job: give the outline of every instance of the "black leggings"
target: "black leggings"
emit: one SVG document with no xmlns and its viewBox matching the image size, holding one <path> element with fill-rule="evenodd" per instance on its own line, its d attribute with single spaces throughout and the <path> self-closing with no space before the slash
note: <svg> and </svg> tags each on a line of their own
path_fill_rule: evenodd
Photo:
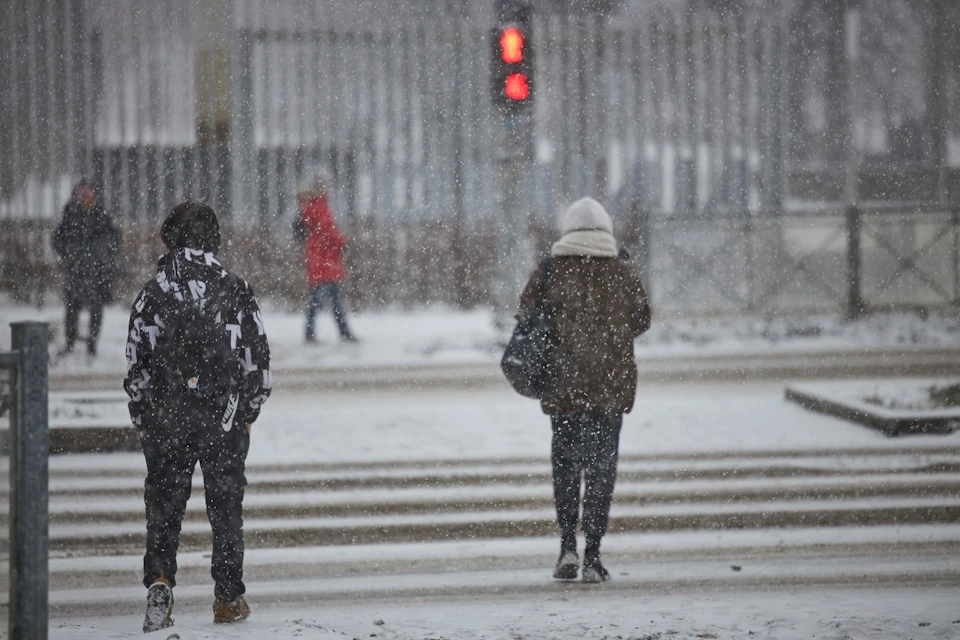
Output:
<svg viewBox="0 0 960 640">
<path fill-rule="evenodd" d="M 583 507 L 582 529 L 588 541 L 598 543 L 606 531 L 617 471 L 619 438 L 623 416 L 621 412 L 576 412 L 552 415 L 553 438 L 552 443 L 553 482 L 557 516 L 563 540 L 568 541 L 574 540 L 579 517 L 579 504 L 582 474 L 585 484 Z"/>
</svg>

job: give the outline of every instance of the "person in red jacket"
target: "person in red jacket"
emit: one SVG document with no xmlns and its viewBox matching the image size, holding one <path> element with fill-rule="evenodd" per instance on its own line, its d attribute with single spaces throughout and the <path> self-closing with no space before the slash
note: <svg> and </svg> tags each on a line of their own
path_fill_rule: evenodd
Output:
<svg viewBox="0 0 960 640">
<path fill-rule="evenodd" d="M 305 260 L 308 285 L 305 336 L 306 342 L 316 342 L 314 318 L 317 311 L 322 310 L 325 301 L 329 300 L 335 321 L 343 341 L 357 342 L 348 325 L 341 287 L 345 274 L 341 254 L 347 240 L 337 227 L 330 207 L 328 190 L 325 181 L 318 179 L 316 188 L 303 191 L 297 194 L 300 228 L 305 244 Z"/>
</svg>

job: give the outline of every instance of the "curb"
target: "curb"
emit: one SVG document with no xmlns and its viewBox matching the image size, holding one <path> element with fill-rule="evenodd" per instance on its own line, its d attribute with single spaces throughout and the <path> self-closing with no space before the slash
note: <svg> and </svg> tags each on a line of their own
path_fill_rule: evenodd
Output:
<svg viewBox="0 0 960 640">
<path fill-rule="evenodd" d="M 773 353 L 740 355 L 638 356 L 638 380 L 642 383 L 685 383 L 811 380 L 830 378 L 933 376 L 956 375 L 960 370 L 960 349 L 935 348 Z M 327 369 L 277 369 L 272 372 L 276 388 L 291 390 L 332 391 L 349 391 L 379 389 L 409 390 L 464 389 L 508 386 L 496 361 L 468 364 L 438 364 L 403 366 L 386 365 Z M 50 391 L 93 391 L 121 389 L 123 373 L 54 375 L 50 377 Z"/>
<path fill-rule="evenodd" d="M 888 437 L 921 434 L 943 435 L 952 433 L 960 427 L 960 414 L 952 416 L 909 415 L 899 416 L 892 416 L 875 411 L 865 403 L 852 403 L 843 401 L 810 391 L 806 391 L 788 387 L 785 391 L 785 399 L 799 405 L 808 410 L 861 424 L 878 430 Z"/>
</svg>

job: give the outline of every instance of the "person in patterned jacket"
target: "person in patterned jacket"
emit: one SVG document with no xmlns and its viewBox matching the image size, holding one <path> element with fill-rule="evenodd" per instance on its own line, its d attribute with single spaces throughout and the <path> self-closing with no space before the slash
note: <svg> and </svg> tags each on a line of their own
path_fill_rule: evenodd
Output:
<svg viewBox="0 0 960 640">
<path fill-rule="evenodd" d="M 244 550 L 242 508 L 250 431 L 271 391 L 270 352 L 259 308 L 252 289 L 245 281 L 225 270 L 215 256 L 220 246 L 219 223 L 213 210 L 204 203 L 186 202 L 176 206 L 161 227 L 161 237 L 169 252 L 160 259 L 156 278 L 147 283 L 137 297 L 131 312 L 127 348 L 128 371 L 124 382 L 132 421 L 139 433 L 147 468 L 145 494 L 147 533 L 143 583 L 148 589 L 144 633 L 171 626 L 180 530 L 196 464 L 201 464 L 208 517 L 213 531 L 212 576 L 215 582 L 214 622 L 235 622 L 249 616 L 242 576 Z"/>
</svg>

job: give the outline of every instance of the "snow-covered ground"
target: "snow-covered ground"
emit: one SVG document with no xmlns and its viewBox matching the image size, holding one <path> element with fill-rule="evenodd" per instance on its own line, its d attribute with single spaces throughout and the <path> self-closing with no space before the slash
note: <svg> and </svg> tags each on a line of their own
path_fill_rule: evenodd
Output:
<svg viewBox="0 0 960 640">
<path fill-rule="evenodd" d="M 373 391 L 298 393 L 280 390 L 265 404 L 259 421 L 255 424 L 249 458 L 250 464 L 475 459 L 545 459 L 549 456 L 550 436 L 549 418 L 541 413 L 538 403 L 501 388 L 466 391 Z M 783 399 L 783 384 L 641 385 L 633 412 L 626 415 L 620 443 L 623 455 L 656 455 L 818 449 L 886 448 L 960 445 L 960 432 L 939 436 L 913 436 L 891 439 L 872 429 L 811 412 Z M 124 394 L 115 392 L 94 395 L 102 401 L 96 404 L 69 402 L 80 397 L 73 393 L 52 395 L 51 420 L 54 425 L 79 421 L 92 424 L 125 425 L 129 423 Z M 88 459 L 94 464 L 116 465 L 127 459 L 142 465 L 139 454 L 72 457 L 73 461 Z"/>
<path fill-rule="evenodd" d="M 274 370 L 333 369 L 348 367 L 400 367 L 424 365 L 491 364 L 498 361 L 506 334 L 494 328 L 492 313 L 484 310 L 462 311 L 441 307 L 407 311 L 382 311 L 353 314 L 351 322 L 362 343 L 350 346 L 339 342 L 330 313 L 318 317 L 319 345 L 303 344 L 303 315 L 264 303 L 264 318 L 271 344 Z M 925 318 L 909 313 L 878 314 L 850 323 L 835 315 L 805 317 L 654 322 L 652 330 L 637 342 L 638 357 L 753 355 L 881 349 L 957 348 L 960 316 L 946 312 L 932 312 Z M 77 352 L 54 363 L 51 375 L 125 372 L 124 350 L 129 310 L 118 305 L 106 309 L 99 354 L 94 360 L 87 357 L 81 344 Z M 55 332 L 54 344 L 62 344 L 63 309 L 55 304 L 39 310 L 0 298 L 0 350 L 9 347 L 8 323 L 28 319 L 47 321 Z M 81 336 L 87 315 L 81 314 Z"/>
<path fill-rule="evenodd" d="M 960 526 L 924 517 L 957 509 L 954 466 L 960 434 L 890 438 L 863 427 L 806 411 L 783 400 L 783 384 L 642 384 L 634 412 L 626 417 L 621 439 L 622 475 L 613 514 L 620 527 L 679 518 L 756 521 L 745 530 L 670 529 L 610 534 L 604 546 L 616 581 L 599 589 L 555 584 L 548 578 L 557 540 L 543 537 L 400 541 L 389 537 L 398 524 L 453 532 L 461 521 L 494 531 L 500 521 L 549 530 L 549 421 L 536 404 L 503 388 L 313 391 L 278 388 L 254 429 L 249 461 L 249 535 L 280 536 L 285 527 L 301 528 L 312 537 L 291 548 L 273 548 L 262 540 L 250 544 L 247 560 L 253 617 L 243 624 L 219 629 L 210 623 L 209 554 L 196 534 L 206 532 L 200 497 L 193 497 L 181 561 L 176 630 L 148 637 L 213 640 L 266 638 L 497 639 L 593 638 L 647 640 L 710 638 L 960 638 L 958 599 Z M 142 455 L 90 454 L 51 458 L 51 539 L 66 546 L 51 561 L 52 639 L 138 637 L 143 595 L 133 541 L 142 533 Z M 304 347 L 300 314 L 266 307 L 275 367 L 290 370 L 496 364 L 500 339 L 488 313 L 438 309 L 357 314 L 353 320 L 361 345 L 340 345 L 329 317 L 321 317 L 321 345 Z M 882 315 L 852 325 L 827 317 L 800 321 L 663 323 L 637 345 L 639 357 L 840 352 L 889 348 L 955 348 L 957 324 L 951 316 Z M 54 426 L 127 425 L 125 399 L 120 391 L 52 394 L 50 417 Z M 122 373 L 126 310 L 112 307 L 107 314 L 100 356 L 90 362 L 82 352 L 55 363 L 53 376 Z M 27 318 L 45 319 L 59 332 L 62 310 L 53 306 L 41 311 L 0 302 L 0 325 Z M 894 514 L 873 526 L 822 526 L 835 514 L 867 514 L 874 509 Z M 323 531 L 355 531 L 368 542 L 336 546 Z M 783 523 L 805 512 L 820 528 L 791 528 Z M 82 545 L 86 535 L 107 541 L 99 551 Z M 450 483 L 417 484 L 425 476 L 451 479 Z M 0 350 L 10 344 L 7 332 L 0 326 Z M 405 479 L 407 486 L 390 486 L 391 478 Z"/>
<path fill-rule="evenodd" d="M 259 609 L 243 624 L 217 628 L 209 622 L 210 613 L 181 614 L 175 628 L 144 636 L 137 631 L 130 618 L 101 618 L 90 620 L 51 621 L 50 638 L 68 640 L 140 637 L 188 640 L 262 640 L 266 638 L 427 640 L 481 639 L 490 640 L 536 640 L 581 638 L 615 640 L 675 640 L 753 638 L 772 640 L 819 638 L 858 640 L 904 638 L 941 640 L 960 637 L 960 608 L 955 587 L 853 587 L 717 588 L 679 590 L 643 589 L 621 591 L 605 589 L 557 588 L 547 583 L 540 593 L 480 598 L 438 597 L 384 602 L 326 603 L 320 600 L 291 609 Z"/>
<path fill-rule="evenodd" d="M 699 385 L 643 385 L 623 428 L 621 475 L 611 518 L 618 531 L 605 538 L 604 554 L 615 581 L 600 588 L 555 584 L 549 576 L 557 544 L 550 531 L 549 423 L 536 404 L 504 389 L 275 393 L 255 426 L 248 467 L 246 577 L 254 617 L 234 627 L 212 626 L 208 537 L 198 482 L 184 529 L 175 629 L 147 637 L 214 640 L 268 638 L 507 639 L 588 638 L 661 640 L 707 638 L 960 638 L 956 585 L 960 579 L 960 528 L 937 515 L 957 510 L 957 463 L 960 434 L 889 439 L 874 430 L 808 412 L 785 401 L 781 384 L 703 384 Z M 138 454 L 62 455 L 51 458 L 51 540 L 59 549 L 51 559 L 51 639 L 138 638 L 145 592 L 139 584 L 138 536 L 142 536 L 142 457 Z M 96 405 L 97 418 L 125 418 L 122 393 L 95 394 Z M 478 534 L 444 537 L 466 524 Z M 491 533 L 511 522 L 514 537 Z M 296 542 L 280 544 L 285 531 L 296 531 Z M 890 512 L 886 520 L 870 520 L 875 512 Z M 405 539 L 403 529 L 422 532 Z"/>
</svg>

